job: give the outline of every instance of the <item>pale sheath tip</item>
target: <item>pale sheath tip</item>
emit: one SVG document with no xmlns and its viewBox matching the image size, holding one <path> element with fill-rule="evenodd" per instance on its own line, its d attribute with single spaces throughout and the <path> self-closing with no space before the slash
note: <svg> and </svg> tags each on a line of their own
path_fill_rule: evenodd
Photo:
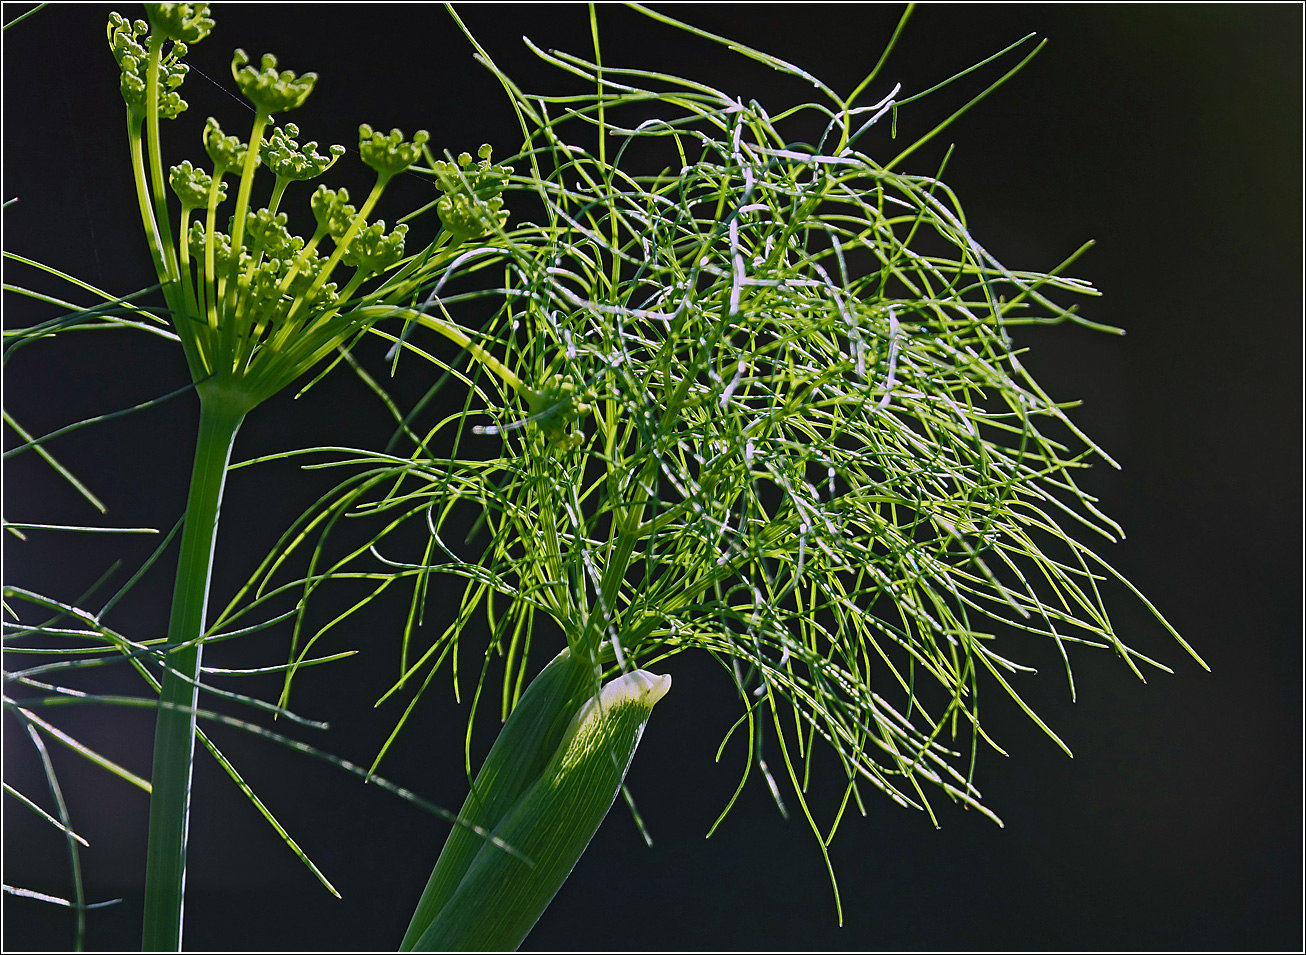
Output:
<svg viewBox="0 0 1306 955">
<path fill-rule="evenodd" d="M 671 675 L 658 675 L 642 670 L 637 670 L 613 679 L 603 687 L 599 704 L 604 708 L 623 703 L 631 703 L 650 708 L 666 694 L 671 684 Z"/>
</svg>

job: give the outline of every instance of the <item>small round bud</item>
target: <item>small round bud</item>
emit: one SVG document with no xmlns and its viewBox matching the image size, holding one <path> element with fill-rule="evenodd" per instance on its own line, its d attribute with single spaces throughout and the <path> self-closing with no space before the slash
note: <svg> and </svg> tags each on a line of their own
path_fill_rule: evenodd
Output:
<svg viewBox="0 0 1306 955">
<path fill-rule="evenodd" d="M 260 315 L 278 311 L 275 306 L 280 298 L 279 284 L 282 271 L 282 263 L 274 260 L 260 262 L 247 283 L 242 275 L 241 282 L 246 290 L 246 301 L 245 306 L 251 314 Z"/>
<path fill-rule="evenodd" d="M 189 161 L 184 161 L 179 165 L 171 167 L 169 180 L 172 188 L 179 198 L 184 209 L 191 209 L 207 206 L 209 194 L 212 187 L 212 176 L 200 169 L 194 168 Z M 219 183 L 217 200 L 220 204 L 226 198 L 226 183 Z"/>
<path fill-rule="evenodd" d="M 326 264 L 327 259 L 314 254 L 308 257 L 298 256 L 293 260 L 296 270 L 290 281 L 287 291 L 291 297 L 299 297 L 308 291 Z"/>
<path fill-rule="evenodd" d="M 310 296 L 306 291 L 304 295 L 304 303 L 311 309 L 328 308 L 339 300 L 336 283 L 331 282 L 324 285 Z"/>
<path fill-rule="evenodd" d="M 116 13 L 110 15 L 107 32 L 111 52 L 121 69 L 120 90 L 134 120 L 142 119 L 148 104 L 149 53 L 141 42 L 148 34 L 149 26 L 141 20 L 131 23 Z M 187 50 L 184 43 L 174 41 L 172 48 L 158 63 L 158 111 L 161 118 L 173 119 L 188 107 L 175 91 L 183 82 L 189 67 L 180 60 Z"/>
<path fill-rule="evenodd" d="M 230 237 L 226 234 L 216 230 L 213 236 L 215 252 L 215 265 L 221 270 L 226 270 L 232 265 L 233 253 Z M 202 223 L 194 222 L 187 236 L 189 250 L 192 257 L 201 260 L 205 257 L 207 234 Z M 239 260 L 236 268 L 243 269 L 248 263 L 251 257 L 242 250 L 239 250 Z"/>
<path fill-rule="evenodd" d="M 405 236 L 408 229 L 408 225 L 398 225 L 390 235 L 385 235 L 385 221 L 378 221 L 361 230 L 356 234 L 342 257 L 345 264 L 355 267 L 364 273 L 371 274 L 382 272 L 399 262 L 403 258 Z"/>
<path fill-rule="evenodd" d="M 166 119 L 173 119 L 188 108 L 188 104 L 174 91 L 160 92 L 158 103 L 158 109 L 160 117 Z"/>
<path fill-rule="evenodd" d="M 443 226 L 459 242 L 484 236 L 502 227 L 508 219 L 508 213 L 502 209 L 503 201 L 502 196 L 495 196 L 488 200 L 480 200 L 473 194 L 454 194 L 441 197 L 436 203 L 437 213 Z"/>
<path fill-rule="evenodd" d="M 186 238 L 187 246 L 190 256 L 194 258 L 200 258 L 204 257 L 205 231 L 203 223 L 196 221 L 191 224 Z"/>
<path fill-rule="evenodd" d="M 140 40 L 148 34 L 148 25 L 142 21 L 132 23 L 116 13 L 110 13 L 107 32 L 111 53 L 125 72 L 128 68 L 123 65 L 123 58 L 130 55 L 137 62 L 143 62 L 148 54 Z M 130 69 L 135 70 L 135 62 Z"/>
<path fill-rule="evenodd" d="M 279 178 L 295 181 L 300 181 L 316 178 L 330 168 L 345 151 L 345 147 L 338 145 L 328 147 L 329 156 L 323 156 L 317 152 L 317 142 L 309 142 L 300 147 L 293 137 L 298 135 L 298 128 L 293 124 L 286 124 L 284 128 L 273 130 L 269 137 L 267 146 L 262 155 L 268 168 Z"/>
<path fill-rule="evenodd" d="M 592 411 L 592 405 L 580 399 L 591 397 L 588 393 L 579 396 L 574 382 L 553 376 L 542 390 L 532 392 L 528 397 L 528 404 L 533 421 L 550 443 L 559 444 L 565 451 L 578 447 L 583 440 L 583 433 L 578 429 L 572 429 L 578 419 Z"/>
<path fill-rule="evenodd" d="M 276 71 L 277 59 L 273 54 L 263 54 L 259 70 L 249 65 L 249 57 L 242 49 L 234 51 L 231 70 L 233 77 L 243 95 L 252 102 L 260 113 L 267 115 L 293 110 L 301 105 L 312 91 L 317 78 L 317 73 L 308 73 L 298 76 L 290 71 Z"/>
<path fill-rule="evenodd" d="M 247 249 L 261 247 L 270 258 L 281 259 L 298 252 L 305 244 L 302 239 L 296 236 L 291 236 L 286 227 L 288 219 L 286 213 L 273 214 L 267 209 L 261 209 L 250 214 L 246 220 L 244 243 Z"/>
<path fill-rule="evenodd" d="M 421 157 L 421 147 L 431 138 L 426 130 L 417 130 L 411 142 L 405 142 L 400 129 L 393 129 L 388 137 L 373 131 L 369 125 L 363 123 L 359 128 L 359 151 L 363 162 L 377 171 L 379 175 L 389 177 L 404 171 Z"/>
<path fill-rule="evenodd" d="M 215 25 L 215 21 L 209 17 L 209 4 L 173 3 L 146 3 L 145 7 L 147 16 L 155 34 L 176 41 L 183 41 L 190 44 L 197 43 L 206 37 Z"/>
<path fill-rule="evenodd" d="M 352 224 L 357 214 L 355 207 L 348 203 L 348 193 L 346 189 L 332 190 L 321 184 L 311 198 L 310 203 L 313 214 L 320 228 L 325 230 L 335 240 L 342 238 Z"/>
<path fill-rule="evenodd" d="M 244 166 L 247 154 L 247 144 L 243 143 L 235 136 L 225 136 L 215 118 L 209 117 L 203 135 L 203 143 L 216 171 L 220 172 Z"/>
<path fill-rule="evenodd" d="M 480 199 L 488 200 L 500 194 L 506 181 L 513 171 L 512 167 L 491 164 L 492 148 L 489 144 L 484 144 L 477 150 L 481 161 L 473 165 L 471 154 L 464 152 L 459 155 L 456 162 L 437 161 L 432 164 L 438 187 L 443 191 L 450 194 L 470 192 Z"/>
</svg>

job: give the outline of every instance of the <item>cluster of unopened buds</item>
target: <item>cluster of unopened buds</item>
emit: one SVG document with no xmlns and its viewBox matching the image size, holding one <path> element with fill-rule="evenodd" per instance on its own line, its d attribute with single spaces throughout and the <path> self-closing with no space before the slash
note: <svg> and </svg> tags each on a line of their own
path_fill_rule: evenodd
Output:
<svg viewBox="0 0 1306 955">
<path fill-rule="evenodd" d="M 455 162 L 434 161 L 427 147 L 430 135 L 422 129 L 407 139 L 398 128 L 382 134 L 365 124 L 359 127 L 358 155 L 376 174 L 376 184 L 357 208 L 346 190 L 319 186 L 309 200 L 317 229 L 307 238 L 292 234 L 280 203 L 290 184 L 321 177 L 347 150 L 336 144 L 320 152 L 316 142 L 299 143 L 295 124 L 274 125 L 274 116 L 299 108 L 313 91 L 317 74 L 280 70 L 276 56 L 264 54 L 256 66 L 242 49 L 234 52 L 230 73 L 239 91 L 254 106 L 255 116 L 248 142 L 224 133 L 215 118 L 207 121 L 202 138 L 212 169 L 208 171 L 187 161 L 171 167 L 168 181 L 181 207 L 177 241 L 174 245 L 159 148 L 158 119 L 173 119 L 188 107 L 177 91 L 189 70 L 181 58 L 215 26 L 206 4 L 146 4 L 148 22 L 109 15 L 108 42 L 120 69 L 142 216 L 164 292 L 196 379 L 217 377 L 248 385 L 258 401 L 286 384 L 372 318 L 359 319 L 366 305 L 397 300 L 396 275 L 414 285 L 420 278 L 414 268 L 404 268 L 406 224 L 388 231 L 384 220 L 368 220 L 388 182 L 426 157 L 443 194 L 436 204 L 444 229 L 428 254 L 501 230 L 506 220 L 501 193 L 511 168 L 490 164 L 490 146 L 481 147 L 479 164 L 465 153 Z M 255 172 L 262 165 L 276 178 L 267 205 L 257 209 L 251 204 Z M 234 192 L 235 208 L 220 220 L 216 211 Z M 229 190 L 228 175 L 238 184 Z"/>
<path fill-rule="evenodd" d="M 472 157 L 466 152 L 459 155 L 456 163 L 443 161 L 433 162 L 432 168 L 438 184 L 445 194 L 437 203 L 437 211 L 444 228 L 464 239 L 476 238 L 502 227 L 509 215 L 503 209 L 502 189 L 504 183 L 512 172 L 512 167 L 491 164 L 491 146 L 484 144 L 478 152 L 479 162 L 473 164 Z"/>
</svg>

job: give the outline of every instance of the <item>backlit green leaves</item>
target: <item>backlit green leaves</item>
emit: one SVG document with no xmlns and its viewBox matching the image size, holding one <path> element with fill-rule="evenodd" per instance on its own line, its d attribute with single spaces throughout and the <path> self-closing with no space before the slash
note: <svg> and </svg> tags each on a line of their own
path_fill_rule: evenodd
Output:
<svg viewBox="0 0 1306 955">
<path fill-rule="evenodd" d="M 544 615 L 582 655 L 606 639 L 626 669 L 691 649 L 722 660 L 739 696 L 743 776 L 780 765 L 805 813 L 807 768 L 823 740 L 844 769 L 848 798 L 861 804 L 867 785 L 931 814 L 926 786 L 985 813 L 973 774 L 978 752 L 1001 747 L 980 724 L 979 694 L 1006 696 L 1060 744 L 1019 695 L 1020 639 L 1045 638 L 1065 656 L 1071 642 L 1114 652 L 1134 672 L 1154 663 L 1123 642 L 1108 614 L 1102 581 L 1120 576 L 1075 533 L 1114 537 L 1119 531 L 1075 481 L 1094 456 L 1111 463 L 1025 371 L 1013 334 L 1022 324 L 1088 322 L 1061 299 L 1098 294 L 1079 279 L 1007 269 L 982 247 L 955 194 L 935 176 L 905 173 L 876 161 L 882 149 L 902 154 L 885 127 L 895 90 L 870 106 L 853 106 L 817 83 L 829 101 L 778 114 L 687 79 L 612 68 L 536 50 L 544 60 L 591 81 L 595 93 L 552 100 L 501 77 L 528 129 L 520 177 L 482 161 L 433 162 L 446 232 L 501 235 L 509 262 L 497 280 L 498 311 L 473 332 L 428 309 L 418 320 L 461 344 L 478 363 L 468 407 L 424 433 L 411 461 L 363 459 L 394 482 L 381 500 L 346 490 L 332 508 L 402 509 L 423 521 L 431 539 L 423 555 L 389 553 L 391 523 L 369 545 L 394 568 L 459 581 L 459 622 L 402 665 L 406 679 L 422 677 L 457 644 L 460 625 L 482 606 L 490 613 L 491 648 L 511 660 L 503 691 L 508 706 L 536 615 Z M 509 230 L 492 220 L 454 221 L 459 212 L 510 194 L 531 220 Z M 485 544 L 460 547 L 446 536 L 470 510 Z M 807 815 L 824 851 L 843 812 L 823 820 Z M 803 121 L 819 114 L 826 130 L 815 138 Z M 429 459 L 425 447 L 455 447 L 452 457 Z M 795 69 L 752 51 L 749 55 L 796 76 Z M 556 120 L 538 106 L 566 102 Z"/>
</svg>

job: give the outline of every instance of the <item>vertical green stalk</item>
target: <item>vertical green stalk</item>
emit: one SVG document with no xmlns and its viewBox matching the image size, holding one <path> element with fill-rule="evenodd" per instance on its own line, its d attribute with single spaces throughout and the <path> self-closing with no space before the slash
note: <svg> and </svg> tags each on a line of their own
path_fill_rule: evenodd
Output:
<svg viewBox="0 0 1306 955">
<path fill-rule="evenodd" d="M 149 152 L 151 180 L 161 247 L 163 253 L 167 281 L 176 282 L 178 275 L 167 207 L 167 193 L 165 188 L 160 147 L 158 98 L 159 90 L 159 68 L 164 38 L 153 34 L 149 39 L 148 68 L 146 88 L 147 103 L 145 117 L 145 128 Z"/>
<path fill-rule="evenodd" d="M 198 640 L 204 632 L 213 553 L 226 472 L 235 435 L 249 407 L 246 399 L 200 385 L 201 414 L 169 626 L 169 643 L 176 645 L 166 656 L 155 735 L 148 841 L 142 949 L 146 951 L 176 951 L 180 948 L 189 804 L 196 721 L 195 715 L 202 648 Z"/>
</svg>

